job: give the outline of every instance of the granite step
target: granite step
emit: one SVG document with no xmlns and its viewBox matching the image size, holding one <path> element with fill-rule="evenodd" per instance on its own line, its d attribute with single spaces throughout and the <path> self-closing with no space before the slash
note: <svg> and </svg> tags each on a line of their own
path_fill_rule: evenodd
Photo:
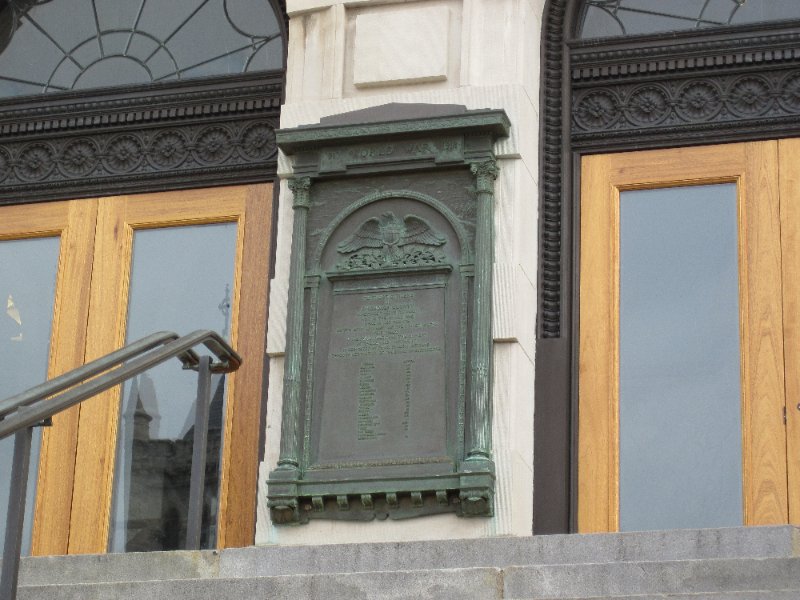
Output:
<svg viewBox="0 0 800 600">
<path fill-rule="evenodd" d="M 576 597 L 568 600 L 763 600 L 798 600 L 800 596 L 800 589 L 788 590 L 761 590 L 742 592 L 707 592 L 692 594 L 658 594 L 615 596 L 586 596 Z M 552 598 L 538 598 L 534 600 L 564 600 Z M 513 600 L 529 600 L 523 598 Z"/>
<path fill-rule="evenodd" d="M 249 598 L 299 598 L 337 600 L 392 600 L 404 598 L 426 598 L 471 600 L 508 599 L 526 600 L 629 599 L 647 600 L 659 598 L 695 599 L 704 598 L 740 600 L 769 597 L 773 600 L 800 597 L 794 590 L 800 590 L 800 559 L 709 559 L 697 561 L 672 561 L 660 563 L 621 563 L 498 568 L 447 569 L 412 571 L 380 571 L 361 573 L 335 573 L 262 577 L 123 581 L 119 582 L 36 586 L 21 586 L 18 600 L 152 600 L 156 598 L 207 600 L 237 600 Z"/>
<path fill-rule="evenodd" d="M 526 598 L 570 600 L 578 598 L 673 595 L 793 590 L 800 589 L 800 558 L 711 559 L 680 561 L 558 565 L 516 566 L 504 570 L 504 589 L 507 598 Z"/>
<path fill-rule="evenodd" d="M 655 598 L 733 600 L 759 598 L 800 600 L 800 536 L 795 526 L 682 531 L 393 543 L 244 548 L 220 551 L 155 553 L 31 558 L 23 559 L 19 600 L 176 599 L 318 598 L 379 599 L 412 598 L 503 598 L 548 600 L 607 599 L 651 600 Z"/>
<path fill-rule="evenodd" d="M 800 528 L 788 526 L 773 527 L 736 528 L 580 535 L 557 535 L 520 538 L 499 538 L 392 543 L 334 544 L 311 546 L 262 546 L 220 551 L 140 553 L 24 558 L 21 569 L 21 584 L 34 585 L 171 579 L 264 577 L 288 575 L 365 572 L 394 570 L 402 571 L 548 565 L 591 564 L 749 558 L 791 558 L 800 556 Z"/>
</svg>

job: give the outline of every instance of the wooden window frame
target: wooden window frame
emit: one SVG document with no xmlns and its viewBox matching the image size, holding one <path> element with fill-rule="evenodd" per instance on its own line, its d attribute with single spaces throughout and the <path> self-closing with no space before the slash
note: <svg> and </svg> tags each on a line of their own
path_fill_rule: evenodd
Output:
<svg viewBox="0 0 800 600">
<path fill-rule="evenodd" d="M 197 79 L 176 83 L 125 86 L 0 99 L 0 206 L 25 206 L 26 219 L 37 220 L 34 204 L 77 200 L 76 211 L 91 210 L 93 198 L 177 190 L 192 190 L 277 181 L 277 146 L 273 132 L 279 127 L 280 109 L 285 93 L 285 77 L 288 46 L 288 17 L 285 0 L 269 0 L 278 14 L 284 46 L 284 66 L 276 71 Z M 265 338 L 254 328 L 242 332 L 248 345 L 258 349 L 245 359 L 256 362 L 248 378 L 260 380 L 261 407 L 251 415 L 258 428 L 236 421 L 232 432 L 240 431 L 255 454 L 249 459 L 238 453 L 231 456 L 231 464 L 248 463 L 248 476 L 222 478 L 234 505 L 227 507 L 227 523 L 220 523 L 218 547 L 246 546 L 254 543 L 258 461 L 262 458 L 266 421 L 266 382 L 261 380 L 266 372 Z M 45 432 L 42 453 L 53 461 L 51 470 L 38 484 L 66 499 L 47 510 L 34 533 L 34 554 L 61 554 L 78 551 L 106 552 L 106 547 L 95 539 L 70 545 L 69 532 L 73 472 L 77 441 L 78 407 L 54 419 L 60 428 L 74 433 L 56 438 Z M 266 286 L 274 271 L 274 230 L 245 259 L 258 274 L 244 283 L 240 297 L 267 305 Z M 78 350 L 86 341 L 74 331 L 70 350 L 61 352 L 48 367 L 51 376 L 82 364 Z M 177 163 L 159 159 L 156 141 L 173 136 L 185 142 L 183 159 Z M 119 142 L 134 150 L 131 164 L 121 169 L 106 158 Z M 64 274 L 76 280 L 76 305 L 88 310 L 88 285 L 78 285 L 80 267 L 74 266 Z M 89 172 L 70 166 L 68 152 L 79 146 L 93 166 Z M 278 185 L 273 185 L 271 209 L 256 218 L 272 230 L 277 213 Z M 222 149 L 212 154 L 202 153 L 202 140 L 212 134 Z M 63 317 L 54 327 L 80 329 L 78 317 Z M 93 230 L 80 231 L 80 240 L 94 240 Z M 53 531 L 49 539 L 40 535 L 42 531 Z"/>
<path fill-rule="evenodd" d="M 538 534 L 577 532 L 577 460 L 578 402 L 580 235 L 581 217 L 579 201 L 582 156 L 593 154 L 800 137 L 800 105 L 791 86 L 800 75 L 800 57 L 786 50 L 800 45 L 800 22 L 782 22 L 684 32 L 579 41 L 575 35 L 581 0 L 546 0 L 542 26 L 539 207 L 539 257 L 534 439 L 533 533 Z M 755 81 L 767 83 L 770 102 L 763 111 L 747 112 L 736 87 Z M 661 107 L 652 118 L 636 111 L 633 100 L 646 89 L 654 90 L 656 105 Z M 685 110 L 688 95 L 708 92 L 706 110 Z"/>
<path fill-rule="evenodd" d="M 266 331 L 272 195 L 271 183 L 15 206 L 1 207 L 0 240 L 61 235 L 48 374 L 52 377 L 120 348 L 126 340 L 129 283 L 134 235 L 137 230 L 231 222 L 237 224 L 236 263 L 233 276 L 231 342 L 245 360 L 237 372 L 229 376 L 221 462 L 217 548 L 244 546 L 254 542 L 258 461 L 262 444 L 263 360 Z M 119 386 L 55 416 L 53 426 L 43 430 L 33 528 L 32 554 L 105 553 L 108 543 L 120 399 Z"/>
<path fill-rule="evenodd" d="M 798 377 L 784 367 L 785 346 L 799 347 L 797 326 L 784 328 L 784 313 L 800 317 L 797 278 L 790 266 L 799 255 L 790 240 L 784 240 L 782 230 L 797 233 L 800 228 L 800 212 L 795 207 L 800 197 L 783 175 L 793 171 L 789 152 L 798 145 L 795 139 L 791 147 L 785 142 L 770 141 L 586 156 L 582 161 L 580 310 L 583 318 L 580 330 L 578 437 L 578 530 L 582 533 L 619 530 L 619 398 L 620 194 L 626 190 L 726 183 L 737 184 L 740 339 L 741 353 L 743 523 L 747 525 L 788 524 L 791 514 L 797 514 L 796 495 L 790 491 L 800 482 L 792 455 L 787 457 L 787 435 L 799 426 L 796 411 L 787 413 L 787 386 Z M 784 303 L 793 302 L 796 306 L 784 312 Z M 793 285 L 784 285 L 784 276 L 792 277 Z"/>
</svg>

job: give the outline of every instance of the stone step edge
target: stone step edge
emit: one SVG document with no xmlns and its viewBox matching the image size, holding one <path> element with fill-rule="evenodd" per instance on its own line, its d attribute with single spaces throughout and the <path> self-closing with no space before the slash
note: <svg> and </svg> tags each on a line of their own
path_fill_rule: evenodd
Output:
<svg viewBox="0 0 800 600">
<path fill-rule="evenodd" d="M 621 595 L 557 597 L 513 598 L 509 597 L 505 600 L 663 600 L 692 600 L 718 596 L 733 598 L 740 597 L 744 600 L 754 599 L 759 600 L 764 597 L 769 597 L 777 595 L 791 594 L 790 598 L 794 600 L 800 597 L 800 588 L 785 588 L 787 589 L 767 590 L 763 589 L 731 591 L 674 593 Z"/>
<path fill-rule="evenodd" d="M 106 582 L 138 580 L 141 573 L 150 573 L 153 579 L 238 578 L 385 571 L 387 567 L 405 571 L 439 569 L 493 568 L 541 566 L 720 560 L 735 560 L 800 557 L 800 528 L 788 526 L 761 528 L 736 528 L 724 530 L 690 530 L 636 534 L 607 534 L 542 536 L 538 538 L 497 537 L 474 540 L 443 540 L 427 542 L 389 542 L 308 546 L 255 546 L 244 548 L 193 552 L 188 551 L 25 558 L 22 563 L 21 582 L 27 584 Z"/>
<path fill-rule="evenodd" d="M 20 583 L 19 589 L 106 586 L 130 584 L 193 582 L 197 583 L 251 581 L 273 579 L 297 579 L 346 576 L 381 576 L 404 575 L 455 574 L 467 572 L 495 572 L 504 577 L 508 571 L 568 569 L 587 567 L 603 567 L 612 569 L 616 567 L 639 567 L 656 565 L 667 567 L 690 566 L 695 563 L 725 563 L 738 562 L 746 564 L 780 561 L 796 562 L 800 571 L 800 557 L 792 558 L 733 558 L 654 561 L 628 561 L 616 563 L 598 563 L 531 565 L 509 565 L 502 567 L 483 566 L 456 568 L 422 569 L 391 569 L 364 571 L 354 571 L 290 574 L 241 577 L 222 577 L 218 576 L 187 578 L 127 579 L 128 580 L 40 584 L 28 584 Z M 757 593 L 762 590 L 741 589 L 715 592 L 672 592 L 619 595 L 541 597 L 536 600 L 593 600 L 599 598 L 647 598 L 660 595 L 669 598 L 677 594 L 690 597 L 711 593 Z M 795 587 L 769 591 L 795 591 Z"/>
</svg>

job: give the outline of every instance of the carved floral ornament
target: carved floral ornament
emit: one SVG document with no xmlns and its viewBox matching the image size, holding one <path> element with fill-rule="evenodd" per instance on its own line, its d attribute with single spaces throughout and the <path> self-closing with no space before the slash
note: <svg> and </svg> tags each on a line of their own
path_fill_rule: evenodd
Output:
<svg viewBox="0 0 800 600">
<path fill-rule="evenodd" d="M 0 181 L 9 184 L 77 179 L 87 177 L 100 177 L 170 169 L 201 167 L 254 162 L 261 163 L 274 158 L 277 153 L 273 124 L 264 120 L 250 123 L 174 128 L 60 140 L 56 139 L 33 143 L 16 142 L 0 147 Z"/>
<path fill-rule="evenodd" d="M 677 124 L 689 124 L 760 117 L 776 117 L 800 114 L 800 71 L 764 75 L 750 74 L 741 76 L 682 80 L 659 83 L 617 85 L 575 92 L 573 104 L 573 128 L 576 133 L 582 132 L 651 127 L 664 123 Z"/>
</svg>

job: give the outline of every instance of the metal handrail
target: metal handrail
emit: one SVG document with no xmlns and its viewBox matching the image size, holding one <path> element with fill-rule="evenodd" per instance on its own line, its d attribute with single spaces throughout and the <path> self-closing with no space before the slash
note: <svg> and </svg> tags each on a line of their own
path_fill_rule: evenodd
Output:
<svg viewBox="0 0 800 600">
<path fill-rule="evenodd" d="M 202 520 L 202 496 L 204 485 L 208 418 L 211 389 L 210 380 L 212 373 L 228 373 L 239 369 L 242 359 L 219 334 L 210 330 L 198 330 L 181 337 L 172 332 L 157 332 L 46 382 L 0 402 L 0 440 L 15 433 L 14 452 L 0 584 L 0 599 L 14 600 L 16 596 L 33 427 L 46 424 L 52 416 L 175 357 L 183 363 L 183 368 L 198 371 L 198 389 L 187 525 L 186 549 L 199 549 Z M 200 357 L 191 349 L 202 343 L 218 360 L 214 363 L 209 356 Z"/>
</svg>

